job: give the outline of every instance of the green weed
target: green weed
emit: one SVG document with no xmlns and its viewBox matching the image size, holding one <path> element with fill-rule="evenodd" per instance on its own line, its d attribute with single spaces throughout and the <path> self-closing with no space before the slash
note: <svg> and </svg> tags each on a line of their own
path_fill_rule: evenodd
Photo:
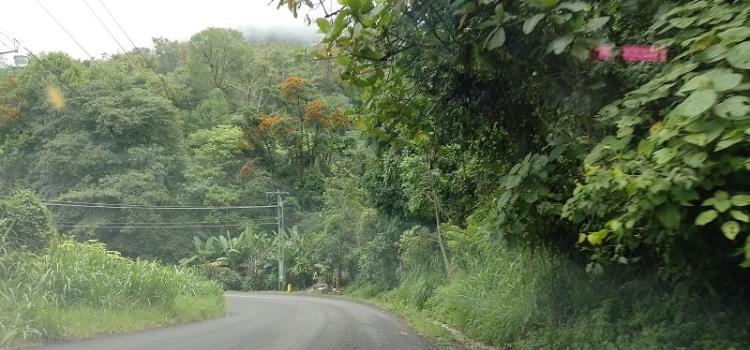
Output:
<svg viewBox="0 0 750 350">
<path fill-rule="evenodd" d="M 224 307 L 223 292 L 219 285 L 206 279 L 191 269 L 166 266 L 153 262 L 124 258 L 97 242 L 79 243 L 61 238 L 53 242 L 45 252 L 38 254 L 21 251 L 4 251 L 0 270 L 0 345 L 19 343 L 87 337 L 100 334 L 110 334 L 142 329 L 167 324 L 203 319 L 223 314 Z"/>
</svg>

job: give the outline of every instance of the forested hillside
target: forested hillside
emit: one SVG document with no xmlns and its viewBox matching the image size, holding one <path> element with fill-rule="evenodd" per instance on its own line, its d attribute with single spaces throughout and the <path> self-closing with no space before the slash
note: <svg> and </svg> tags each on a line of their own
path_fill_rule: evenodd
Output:
<svg viewBox="0 0 750 350">
<path fill-rule="evenodd" d="M 313 61 L 303 50 L 276 44 L 249 44 L 237 30 L 207 29 L 183 43 L 156 38 L 154 51 L 133 52 L 106 60 L 79 62 L 61 54 L 48 54 L 24 69 L 6 69 L 3 73 L 3 101 L 1 178 L 5 189 L 20 186 L 32 188 L 43 200 L 70 203 L 111 203 L 127 205 L 194 206 L 266 205 L 265 190 L 292 190 L 287 205 L 290 224 L 299 221 L 302 213 L 320 207 L 324 183 L 339 162 L 341 150 L 355 143 L 342 109 L 350 106 L 329 63 Z M 236 225 L 275 215 L 272 211 L 197 212 L 193 211 L 113 210 L 79 207 L 54 207 L 58 228 L 77 237 L 99 239 L 127 255 L 175 261 L 192 251 L 192 236 L 203 233 L 225 234 L 224 226 L 205 232 L 198 230 L 135 229 L 131 226 L 188 222 L 225 224 L 237 233 Z"/>
<path fill-rule="evenodd" d="M 238 31 L 208 28 L 185 42 L 154 39 L 155 48 L 84 62 L 56 53 L 44 55 L 24 69 L 0 69 L 0 183 L 3 189 L 28 188 L 51 207 L 57 229 L 80 240 L 97 239 L 128 256 L 194 265 L 230 289 L 275 289 L 280 276 L 299 289 L 321 281 L 345 289 L 354 296 L 378 299 L 415 318 L 457 327 L 472 339 L 508 348 L 633 349 L 654 348 L 740 349 L 750 345 L 750 313 L 747 306 L 750 271 L 750 195 L 748 151 L 750 136 L 750 5 L 742 1 L 645 1 L 346 0 L 333 9 L 309 1 L 281 0 L 275 3 L 301 16 L 312 7 L 323 16 L 313 21 L 325 37 L 315 46 L 249 41 Z M 618 58 L 598 61 L 589 56 L 591 48 L 645 43 L 669 50 L 667 62 L 627 63 Z M 286 230 L 278 235 L 275 208 L 197 211 L 190 207 L 274 206 L 276 198 L 265 193 L 283 190 Z"/>
</svg>

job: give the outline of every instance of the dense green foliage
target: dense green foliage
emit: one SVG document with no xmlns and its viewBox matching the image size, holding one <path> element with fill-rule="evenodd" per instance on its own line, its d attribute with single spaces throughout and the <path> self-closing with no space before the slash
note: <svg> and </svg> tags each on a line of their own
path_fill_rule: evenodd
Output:
<svg viewBox="0 0 750 350">
<path fill-rule="evenodd" d="M 57 234 L 51 214 L 44 205 L 38 201 L 34 194 L 26 190 L 16 190 L 11 195 L 6 198 L 0 199 L 0 218 L 5 219 L 5 224 L 3 228 L 5 250 L 18 250 L 41 251 L 45 249 Z"/>
</svg>

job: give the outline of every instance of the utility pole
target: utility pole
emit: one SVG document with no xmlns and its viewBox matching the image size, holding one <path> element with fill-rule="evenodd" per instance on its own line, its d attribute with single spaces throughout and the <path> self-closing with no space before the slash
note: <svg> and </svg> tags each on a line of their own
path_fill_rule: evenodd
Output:
<svg viewBox="0 0 750 350">
<path fill-rule="evenodd" d="M 284 237 L 285 227 L 282 195 L 288 195 L 288 192 L 277 191 L 273 192 L 266 192 L 267 197 L 274 196 L 276 197 L 277 221 L 277 249 L 278 271 L 278 289 L 283 292 L 285 277 L 285 263 L 283 253 L 283 244 L 282 242 Z"/>
</svg>

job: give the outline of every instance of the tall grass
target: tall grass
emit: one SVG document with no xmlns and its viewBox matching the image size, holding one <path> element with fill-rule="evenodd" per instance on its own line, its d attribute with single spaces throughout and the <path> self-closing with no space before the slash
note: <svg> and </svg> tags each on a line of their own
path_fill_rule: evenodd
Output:
<svg viewBox="0 0 750 350">
<path fill-rule="evenodd" d="M 604 275 L 588 274 L 582 266 L 548 250 L 517 250 L 495 247 L 464 257 L 461 267 L 453 272 L 449 279 L 430 271 L 416 271 L 402 275 L 401 284 L 395 289 L 379 294 L 375 298 L 390 305 L 391 309 L 408 318 L 412 324 L 420 327 L 420 320 L 428 319 L 460 329 L 469 339 L 512 349 L 745 349 L 750 346 L 750 309 L 740 301 L 730 301 L 681 284 L 666 283 L 650 274 L 617 276 L 616 270 Z M 353 296 L 367 297 L 367 286 L 357 286 Z"/>
<path fill-rule="evenodd" d="M 128 259 L 120 256 L 117 252 L 107 250 L 104 244 L 96 242 L 80 243 L 64 239 L 55 240 L 45 252 L 38 254 L 22 251 L 9 251 L 2 248 L 3 242 L 0 237 L 0 345 L 22 342 L 52 340 L 143 328 L 166 323 L 199 319 L 223 314 L 223 295 L 220 286 L 202 277 L 191 269 L 166 266 L 154 262 Z"/>
</svg>

